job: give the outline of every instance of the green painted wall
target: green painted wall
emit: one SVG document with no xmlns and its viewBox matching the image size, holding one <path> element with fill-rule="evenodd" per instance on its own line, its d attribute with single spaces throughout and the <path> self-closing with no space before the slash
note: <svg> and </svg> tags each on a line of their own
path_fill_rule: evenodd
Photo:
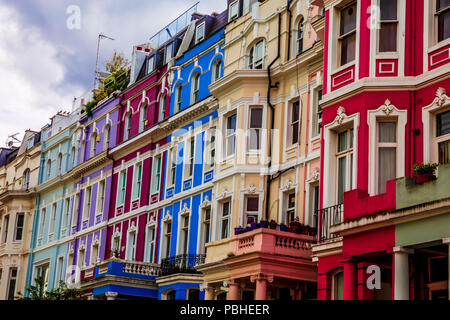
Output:
<svg viewBox="0 0 450 320">
<path fill-rule="evenodd" d="M 412 222 L 396 225 L 395 234 L 395 240 L 396 246 L 404 246 L 424 243 L 450 237 L 450 212 L 444 214 Z"/>
<path fill-rule="evenodd" d="M 450 197 L 450 165 L 439 165 L 439 175 L 437 180 L 420 184 L 421 185 L 415 183 L 415 179 L 404 177 L 406 178 L 397 179 L 396 186 L 396 209 L 401 209 L 433 201 Z"/>
</svg>

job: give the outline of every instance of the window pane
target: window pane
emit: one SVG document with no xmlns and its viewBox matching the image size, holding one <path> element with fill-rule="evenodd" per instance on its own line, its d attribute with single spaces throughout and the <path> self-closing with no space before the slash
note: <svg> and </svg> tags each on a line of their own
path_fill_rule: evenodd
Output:
<svg viewBox="0 0 450 320">
<path fill-rule="evenodd" d="M 395 179 L 396 175 L 396 148 L 379 148 L 379 157 L 378 180 L 378 194 L 386 193 L 386 182 L 390 180 Z"/>
<path fill-rule="evenodd" d="M 229 204 L 230 204 L 229 202 L 225 202 L 223 205 L 223 209 L 222 216 L 224 217 L 229 215 Z"/>
<path fill-rule="evenodd" d="M 436 7 L 438 11 L 443 8 L 447 8 L 446 7 L 450 6 L 450 0 L 436 0 Z"/>
<path fill-rule="evenodd" d="M 439 163 L 442 164 L 449 164 L 450 162 L 450 140 L 438 144 L 440 145 L 439 146 Z"/>
<path fill-rule="evenodd" d="M 289 194 L 288 199 L 288 208 L 291 209 L 289 208 L 294 208 L 295 206 L 295 194 L 293 193 L 294 194 Z"/>
<path fill-rule="evenodd" d="M 396 123 L 394 122 L 380 122 L 379 125 L 379 142 L 396 142 Z"/>
<path fill-rule="evenodd" d="M 379 42 L 379 51 L 382 52 L 396 52 L 397 50 L 397 23 L 395 22 L 393 23 L 382 23 L 379 35 L 380 35 Z"/>
<path fill-rule="evenodd" d="M 298 143 L 299 138 L 298 135 L 299 129 L 299 125 L 297 121 L 293 126 L 292 129 L 292 144 Z"/>
<path fill-rule="evenodd" d="M 397 0 L 380 0 L 380 17 L 381 21 L 388 20 L 397 20 Z"/>
<path fill-rule="evenodd" d="M 340 152 L 346 150 L 347 150 L 347 131 L 344 131 L 338 135 L 338 152 Z"/>
<path fill-rule="evenodd" d="M 450 111 L 448 111 L 437 115 L 436 118 L 437 122 L 436 126 L 437 130 L 437 136 L 440 136 L 445 135 L 450 133 Z"/>
<path fill-rule="evenodd" d="M 344 280 L 344 276 L 343 272 L 339 272 L 341 273 L 336 274 L 334 278 L 334 300 L 343 300 L 343 291 L 344 291 L 343 287 Z"/>
<path fill-rule="evenodd" d="M 252 108 L 251 111 L 251 117 L 250 124 L 250 128 L 261 128 L 262 126 L 262 109 L 260 108 Z"/>
<path fill-rule="evenodd" d="M 346 168 L 347 158 L 343 157 L 338 159 L 338 202 L 339 204 L 343 203 L 343 195 L 346 190 Z"/>
<path fill-rule="evenodd" d="M 352 34 L 342 39 L 341 46 L 341 65 L 344 65 L 354 60 L 355 58 L 356 37 L 355 33 Z"/>
<path fill-rule="evenodd" d="M 355 29 L 356 27 L 356 3 L 346 8 L 341 11 L 340 28 L 340 34 L 343 35 Z"/>
<path fill-rule="evenodd" d="M 438 41 L 442 41 L 448 39 L 450 36 L 450 10 L 447 10 L 446 12 L 439 15 L 438 20 Z"/>
<path fill-rule="evenodd" d="M 292 109 L 292 117 L 291 121 L 292 123 L 299 120 L 299 103 L 298 101 L 294 103 L 293 102 Z"/>
<path fill-rule="evenodd" d="M 228 123 L 227 127 L 229 131 L 229 134 L 234 133 L 234 132 L 236 129 L 236 115 L 231 115 L 233 116 L 228 117 L 227 122 Z"/>
<path fill-rule="evenodd" d="M 258 207 L 259 199 L 257 198 L 248 198 L 247 201 L 247 211 L 252 212 L 256 212 L 258 211 Z"/>
<path fill-rule="evenodd" d="M 224 219 L 223 221 L 222 219 L 222 239 L 227 238 L 228 236 L 228 219 Z"/>
<path fill-rule="evenodd" d="M 353 148 L 354 135 L 354 131 L 353 127 L 350 131 L 350 135 L 349 142 L 350 148 Z"/>
</svg>

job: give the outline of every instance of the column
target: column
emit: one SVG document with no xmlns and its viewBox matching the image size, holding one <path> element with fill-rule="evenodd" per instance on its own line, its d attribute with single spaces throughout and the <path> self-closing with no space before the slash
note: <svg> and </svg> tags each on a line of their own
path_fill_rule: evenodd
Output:
<svg viewBox="0 0 450 320">
<path fill-rule="evenodd" d="M 448 238 L 444 238 L 442 242 L 444 243 L 442 244 L 447 244 L 448 248 L 448 281 L 448 298 L 450 301 L 450 237 Z"/>
<path fill-rule="evenodd" d="M 343 299 L 346 300 L 357 300 L 357 265 L 355 260 L 351 259 L 348 259 L 343 261 L 344 269 L 344 286 Z"/>
<path fill-rule="evenodd" d="M 256 282 L 256 287 L 255 300 L 266 300 L 267 298 L 267 282 L 273 282 L 273 276 L 269 276 L 261 274 L 258 275 L 252 276 L 251 277 L 251 282 Z"/>
<path fill-rule="evenodd" d="M 229 281 L 229 289 L 228 293 L 227 300 L 239 300 L 239 284 L 238 280 L 234 279 L 233 279 Z"/>
<path fill-rule="evenodd" d="M 115 300 L 118 295 L 118 293 L 116 292 L 105 292 L 105 297 L 106 295 L 107 300 Z"/>
<path fill-rule="evenodd" d="M 203 291 L 204 289 L 205 293 L 205 300 L 214 300 L 214 287 L 210 286 L 209 284 L 205 283 L 200 286 L 200 290 Z"/>
<path fill-rule="evenodd" d="M 409 266 L 408 255 L 413 251 L 403 247 L 393 247 L 394 261 L 394 300 L 409 300 Z"/>
</svg>

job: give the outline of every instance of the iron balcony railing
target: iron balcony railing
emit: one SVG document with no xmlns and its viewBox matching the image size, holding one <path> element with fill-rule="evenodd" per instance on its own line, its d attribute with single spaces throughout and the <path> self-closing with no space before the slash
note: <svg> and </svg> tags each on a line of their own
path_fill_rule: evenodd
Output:
<svg viewBox="0 0 450 320">
<path fill-rule="evenodd" d="M 339 237 L 338 235 L 332 234 L 329 231 L 331 226 L 339 224 L 343 222 L 343 204 L 340 204 L 330 207 L 317 210 L 314 215 L 316 225 L 318 226 L 318 241 L 321 242 L 331 239 Z"/>
<path fill-rule="evenodd" d="M 183 255 L 172 256 L 174 257 L 165 258 L 161 260 L 161 275 L 163 276 L 178 273 L 199 273 L 194 267 L 201 264 L 204 264 L 206 256 L 205 254 L 181 254 Z"/>
</svg>

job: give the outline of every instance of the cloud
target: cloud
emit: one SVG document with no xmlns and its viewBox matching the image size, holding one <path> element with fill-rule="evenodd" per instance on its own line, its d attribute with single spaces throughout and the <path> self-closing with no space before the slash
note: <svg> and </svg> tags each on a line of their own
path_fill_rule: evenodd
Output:
<svg viewBox="0 0 450 320">
<path fill-rule="evenodd" d="M 19 13 L 14 9 L 0 3 L 0 95 L 1 99 L 0 108 L 0 146 L 3 144 L 9 134 L 18 132 L 22 135 L 25 129 L 39 130 L 48 122 L 50 117 L 58 110 L 70 110 L 73 97 L 82 94 L 83 88 L 65 81 L 67 73 L 66 67 L 57 58 L 59 51 L 57 46 L 46 40 L 39 28 L 23 25 Z"/>
</svg>

